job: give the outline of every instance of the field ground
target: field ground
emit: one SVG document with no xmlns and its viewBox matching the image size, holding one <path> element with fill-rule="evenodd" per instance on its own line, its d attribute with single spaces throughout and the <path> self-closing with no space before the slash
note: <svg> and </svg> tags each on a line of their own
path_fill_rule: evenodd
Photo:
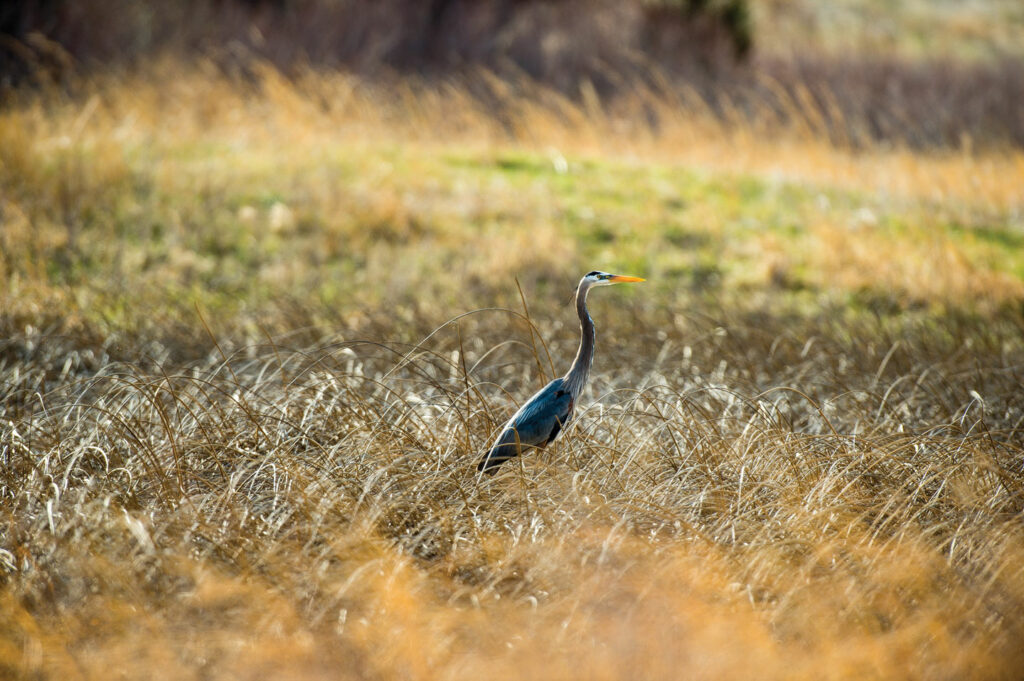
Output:
<svg viewBox="0 0 1024 681">
<path fill-rule="evenodd" d="M 777 134 L 724 126 L 699 110 L 664 106 L 657 131 L 604 111 L 598 101 L 511 105 L 500 119 L 479 110 L 460 89 L 378 88 L 350 77 L 312 74 L 289 83 L 268 69 L 247 85 L 164 61 L 144 73 L 85 81 L 74 95 L 39 95 L 0 110 L 0 676 L 25 679 L 158 678 L 809 678 L 1018 678 L 1024 633 L 1024 153 L 845 151 L 818 141 L 812 126 Z M 593 268 L 646 276 L 647 284 L 598 290 L 590 300 L 600 344 L 585 407 L 557 445 L 480 482 L 473 464 L 500 422 L 547 377 L 565 370 L 578 340 L 570 299 L 578 276 Z"/>
</svg>

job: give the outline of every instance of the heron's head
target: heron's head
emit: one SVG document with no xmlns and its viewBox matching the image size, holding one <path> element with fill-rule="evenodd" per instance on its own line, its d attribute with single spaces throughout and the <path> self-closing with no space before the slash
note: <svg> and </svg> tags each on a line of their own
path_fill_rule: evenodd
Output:
<svg viewBox="0 0 1024 681">
<path fill-rule="evenodd" d="M 641 282 L 646 280 L 638 277 L 631 276 L 611 274 L 599 271 L 592 271 L 585 275 L 581 281 L 579 286 L 588 288 L 598 286 L 604 286 L 618 283 Z"/>
</svg>

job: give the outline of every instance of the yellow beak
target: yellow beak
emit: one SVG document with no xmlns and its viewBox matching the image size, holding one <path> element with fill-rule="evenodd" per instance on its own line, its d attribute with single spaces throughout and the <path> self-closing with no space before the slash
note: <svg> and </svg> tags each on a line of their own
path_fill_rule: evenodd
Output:
<svg viewBox="0 0 1024 681">
<path fill-rule="evenodd" d="M 638 277 L 631 276 L 621 275 L 612 275 L 608 280 L 609 282 L 616 283 L 643 282 L 646 280 Z"/>
</svg>

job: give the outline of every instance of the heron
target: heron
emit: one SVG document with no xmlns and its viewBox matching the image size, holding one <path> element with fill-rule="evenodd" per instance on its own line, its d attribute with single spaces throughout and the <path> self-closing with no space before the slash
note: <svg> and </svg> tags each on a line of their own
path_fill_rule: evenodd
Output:
<svg viewBox="0 0 1024 681">
<path fill-rule="evenodd" d="M 575 303 L 581 326 L 581 337 L 578 351 L 568 372 L 563 376 L 556 378 L 535 394 L 511 417 L 477 467 L 478 471 L 493 475 L 501 464 L 529 449 L 542 449 L 555 439 L 572 418 L 577 400 L 587 382 L 593 360 L 596 336 L 595 327 L 587 308 L 587 295 L 591 288 L 629 282 L 644 282 L 644 278 L 593 271 L 583 276 L 576 290 Z"/>
</svg>

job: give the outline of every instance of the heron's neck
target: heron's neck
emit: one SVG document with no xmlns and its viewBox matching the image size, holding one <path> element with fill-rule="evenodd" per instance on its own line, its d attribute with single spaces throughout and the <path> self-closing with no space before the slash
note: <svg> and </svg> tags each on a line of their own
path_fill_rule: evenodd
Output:
<svg viewBox="0 0 1024 681">
<path fill-rule="evenodd" d="M 595 328 L 586 305 L 586 299 L 589 288 L 582 285 L 577 289 L 576 300 L 576 306 L 581 325 L 581 340 L 577 354 L 570 369 L 564 377 L 566 388 L 574 398 L 582 392 L 588 378 L 593 359 L 595 340 Z"/>
</svg>

